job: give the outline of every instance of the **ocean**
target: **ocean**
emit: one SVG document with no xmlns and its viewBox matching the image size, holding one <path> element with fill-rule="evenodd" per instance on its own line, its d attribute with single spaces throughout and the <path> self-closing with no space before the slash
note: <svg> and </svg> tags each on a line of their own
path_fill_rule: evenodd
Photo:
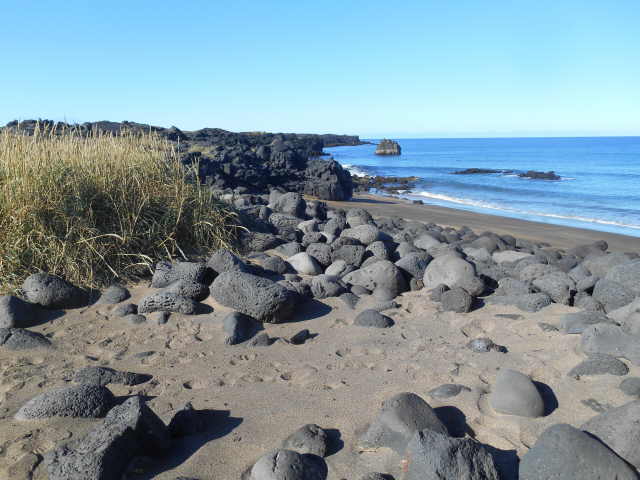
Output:
<svg viewBox="0 0 640 480">
<path fill-rule="evenodd" d="M 325 148 L 325 151 L 355 175 L 415 176 L 420 178 L 411 193 L 403 192 L 401 196 L 431 204 L 502 216 L 629 235 L 640 237 L 640 137 L 587 137 L 581 138 L 482 138 L 460 139 L 396 139 L 402 148 L 402 156 L 375 156 L 375 145 L 367 145 Z M 528 170 L 555 171 L 562 179 L 555 181 L 520 178 L 517 174 Z M 483 168 L 514 171 L 514 173 L 456 175 L 451 173 L 468 168 Z"/>
</svg>

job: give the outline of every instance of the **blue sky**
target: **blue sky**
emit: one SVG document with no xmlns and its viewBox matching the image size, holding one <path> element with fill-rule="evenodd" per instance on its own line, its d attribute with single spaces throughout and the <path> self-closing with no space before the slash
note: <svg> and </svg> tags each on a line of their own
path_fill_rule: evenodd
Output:
<svg viewBox="0 0 640 480">
<path fill-rule="evenodd" d="M 191 129 L 207 126 L 238 130 L 353 133 L 366 137 L 606 135 L 640 135 L 640 2 L 636 0 L 540 0 L 304 1 L 155 1 L 139 0 L 99 2 L 1 0 L 0 5 L 0 122 L 38 117 L 72 121 L 127 120 Z"/>
</svg>

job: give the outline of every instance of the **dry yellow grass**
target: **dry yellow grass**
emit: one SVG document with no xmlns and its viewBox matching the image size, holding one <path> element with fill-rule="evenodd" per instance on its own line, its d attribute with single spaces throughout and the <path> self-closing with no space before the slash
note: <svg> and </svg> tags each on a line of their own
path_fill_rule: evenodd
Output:
<svg viewBox="0 0 640 480">
<path fill-rule="evenodd" d="M 87 287 L 104 286 L 115 279 L 130 280 L 149 272 L 149 267 L 158 259 L 184 255 L 187 251 L 205 253 L 211 249 L 229 245 L 235 232 L 235 214 L 215 199 L 207 189 L 190 180 L 197 176 L 197 169 L 185 169 L 171 143 L 153 134 L 123 133 L 117 136 L 100 133 L 81 135 L 74 131 L 55 134 L 44 128 L 37 128 L 33 136 L 6 129 L 0 132 L 0 291 L 10 291 L 18 287 L 26 276 L 39 270 L 59 275 L 75 284 Z"/>
</svg>

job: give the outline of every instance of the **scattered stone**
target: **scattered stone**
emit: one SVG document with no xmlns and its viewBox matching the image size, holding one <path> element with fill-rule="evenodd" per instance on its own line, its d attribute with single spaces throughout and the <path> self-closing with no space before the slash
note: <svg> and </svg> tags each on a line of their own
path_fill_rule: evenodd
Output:
<svg viewBox="0 0 640 480">
<path fill-rule="evenodd" d="M 604 404 L 600 402 L 593 398 L 588 399 L 580 401 L 583 405 L 598 413 L 602 413 L 613 407 L 609 404 Z"/>
<path fill-rule="evenodd" d="M 476 275 L 475 267 L 470 263 L 452 254 L 447 254 L 438 257 L 430 262 L 425 271 L 423 282 L 425 288 L 430 289 L 435 287 L 440 284 L 445 284 L 450 288 L 459 287 L 463 288 L 471 295 L 476 296 L 481 294 L 484 290 L 484 283 Z"/>
<path fill-rule="evenodd" d="M 36 323 L 40 313 L 38 306 L 11 295 L 0 296 L 0 328 L 23 328 L 31 326 Z"/>
<path fill-rule="evenodd" d="M 536 312 L 547 306 L 548 306 L 552 303 L 552 299 L 545 293 L 536 293 L 532 294 L 522 295 L 517 297 L 516 306 L 520 309 L 524 311 L 531 312 Z"/>
<path fill-rule="evenodd" d="M 159 325 L 163 325 L 167 323 L 170 317 L 171 313 L 172 312 L 160 311 L 158 312 L 153 312 L 147 316 L 150 318 L 157 324 Z"/>
<path fill-rule="evenodd" d="M 544 322 L 539 322 L 538 325 L 542 331 L 547 332 L 556 332 L 560 330 L 554 325 Z"/>
<path fill-rule="evenodd" d="M 209 289 L 206 285 L 186 280 L 178 280 L 165 287 L 162 291 L 166 293 L 170 293 L 197 301 L 201 301 L 205 299 L 209 296 Z"/>
<path fill-rule="evenodd" d="M 151 286 L 155 288 L 163 288 L 179 280 L 184 280 L 195 283 L 205 283 L 207 272 L 207 267 L 204 263 L 196 262 L 179 262 L 173 263 L 166 261 L 162 261 L 157 263 L 151 282 Z"/>
<path fill-rule="evenodd" d="M 492 253 L 492 258 L 494 262 L 499 264 L 506 263 L 513 263 L 525 258 L 531 257 L 532 255 L 526 252 L 521 252 L 510 250 L 504 250 Z"/>
<path fill-rule="evenodd" d="M 289 242 L 278 246 L 275 250 L 282 255 L 286 257 L 290 257 L 294 255 L 303 251 L 302 245 L 297 242 Z"/>
<path fill-rule="evenodd" d="M 519 467 L 519 480 L 597 480 L 601 479 L 632 480 L 639 478 L 628 465 L 603 443 L 586 433 L 567 424 L 555 424 L 548 428 L 541 434 L 536 442 L 522 458 Z"/>
<path fill-rule="evenodd" d="M 333 251 L 331 260 L 335 262 L 337 260 L 344 260 L 346 263 L 355 267 L 358 267 L 362 264 L 366 250 L 364 246 L 360 245 L 342 245 L 337 249 Z"/>
<path fill-rule="evenodd" d="M 471 391 L 471 389 L 463 385 L 457 384 L 444 384 L 429 391 L 428 395 L 432 398 L 440 400 L 454 397 L 463 391 Z"/>
<path fill-rule="evenodd" d="M 22 291 L 26 300 L 31 303 L 37 304 L 48 309 L 61 309 L 76 308 L 84 305 L 87 301 L 87 295 L 81 290 L 59 277 L 44 273 L 35 273 L 26 278 L 22 286 Z"/>
<path fill-rule="evenodd" d="M 312 243 L 306 248 L 306 253 L 315 259 L 321 265 L 326 267 L 332 264 L 332 251 L 331 246 L 324 243 Z"/>
<path fill-rule="evenodd" d="M 222 248 L 215 251 L 209 258 L 207 262 L 208 267 L 218 274 L 226 272 L 245 272 L 247 268 L 246 264 L 236 255 L 228 249 Z"/>
<path fill-rule="evenodd" d="M 640 377 L 631 377 L 623 380 L 619 386 L 620 390 L 624 392 L 627 396 L 635 396 L 640 397 Z"/>
<path fill-rule="evenodd" d="M 581 334 L 588 326 L 596 324 L 605 323 L 615 324 L 615 322 L 609 318 L 604 313 L 598 312 L 578 312 L 574 313 L 567 313 L 561 318 L 560 327 L 565 334 Z"/>
<path fill-rule="evenodd" d="M 357 315 L 354 321 L 354 325 L 365 327 L 384 328 L 388 328 L 394 326 L 394 321 L 389 317 L 384 315 L 377 311 L 372 309 L 368 309 L 363 311 Z"/>
<path fill-rule="evenodd" d="M 294 216 L 302 219 L 305 216 L 306 204 L 304 200 L 300 194 L 295 192 L 287 192 L 280 196 L 274 201 L 270 203 L 269 207 L 274 211 Z"/>
<path fill-rule="evenodd" d="M 497 351 L 501 353 L 506 353 L 507 349 L 500 345 L 495 344 L 491 339 L 486 337 L 483 337 L 472 340 L 467 344 L 467 348 L 477 353 L 486 353 L 492 350 Z"/>
<path fill-rule="evenodd" d="M 166 427 L 160 419 L 148 408 L 140 397 L 135 396 L 110 410 L 102 424 L 83 437 L 55 449 L 43 456 L 50 480 L 115 480 L 121 478 L 133 458 L 139 456 L 159 457 L 166 453 L 170 445 L 170 437 Z"/>
<path fill-rule="evenodd" d="M 346 237 L 353 238 L 359 241 L 363 245 L 367 246 L 379 240 L 380 238 L 380 232 L 375 225 L 368 224 L 364 224 L 349 228 L 342 231 L 341 236 Z"/>
<path fill-rule="evenodd" d="M 543 416 L 544 412 L 544 402 L 539 392 L 534 384 L 528 376 L 511 369 L 501 368 L 497 376 L 496 381 L 489 396 L 489 402 L 492 408 L 496 411 L 503 414 L 534 418 Z"/>
<path fill-rule="evenodd" d="M 636 259 L 636 260 L 624 262 L 614 266 L 609 270 L 605 277 L 606 280 L 614 282 L 623 285 L 637 296 L 640 296 L 640 260 Z"/>
<path fill-rule="evenodd" d="M 321 266 L 315 258 L 305 252 L 301 252 L 291 257 L 287 260 L 296 272 L 303 275 L 317 275 L 323 272 L 323 270 Z"/>
<path fill-rule="evenodd" d="M 380 260 L 375 263 L 352 272 L 343 277 L 344 282 L 354 285 L 358 285 L 374 292 L 378 297 L 389 301 L 408 289 L 406 280 L 400 270 L 391 262 L 387 260 Z"/>
<path fill-rule="evenodd" d="M 52 344 L 46 337 L 39 333 L 19 328 L 0 328 L 0 345 L 10 350 L 23 350 L 41 348 L 51 348 Z"/>
<path fill-rule="evenodd" d="M 593 435 L 618 455 L 636 468 L 640 468 L 640 400 L 635 400 L 619 407 L 610 409 L 594 417 L 581 426 L 581 429 Z"/>
<path fill-rule="evenodd" d="M 635 294 L 624 286 L 623 285 L 608 279 L 600 279 L 596 284 L 593 291 L 593 298 L 600 303 L 604 305 L 605 311 L 609 312 L 622 307 L 632 302 L 635 298 Z"/>
<path fill-rule="evenodd" d="M 640 365 L 640 337 L 626 333 L 621 327 L 612 324 L 604 323 L 588 326 L 582 333 L 581 342 L 581 347 L 584 353 L 588 355 L 595 354 L 604 354 L 613 356 L 617 358 L 625 358 L 630 361 L 635 365 Z"/>
<path fill-rule="evenodd" d="M 488 480 L 500 480 L 492 457 L 488 450 L 481 444 L 472 438 L 455 438 L 427 429 L 415 432 L 407 447 L 406 456 L 408 465 L 407 472 L 403 478 L 407 480 L 442 479 Z"/>
<path fill-rule="evenodd" d="M 223 318 L 223 327 L 224 331 L 227 335 L 224 342 L 228 345 L 233 345 L 241 343 L 249 339 L 256 329 L 256 321 L 252 318 L 239 312 L 231 312 Z"/>
<path fill-rule="evenodd" d="M 432 259 L 431 255 L 425 252 L 409 252 L 394 263 L 399 269 L 411 277 L 422 280 L 424 276 L 424 273 L 429 263 Z"/>
<path fill-rule="evenodd" d="M 471 309 L 474 298 L 462 288 L 456 287 L 444 292 L 441 295 L 442 311 L 449 311 L 459 313 L 468 313 Z"/>
<path fill-rule="evenodd" d="M 152 377 L 151 375 L 122 371 L 118 371 L 111 368 L 98 366 L 87 366 L 78 371 L 74 377 L 74 381 L 81 384 L 88 385 L 105 386 L 109 384 L 119 384 L 133 386 L 149 381 Z"/>
<path fill-rule="evenodd" d="M 367 430 L 359 439 L 359 445 L 365 449 L 385 447 L 389 448 L 401 455 L 405 452 L 407 445 L 416 432 L 426 429 L 445 435 L 449 435 L 447 429 L 427 402 L 414 393 L 400 393 L 383 402 L 382 407 L 377 417 L 370 425 Z"/>
<path fill-rule="evenodd" d="M 269 346 L 276 340 L 269 337 L 269 335 L 265 332 L 263 332 L 254 337 L 249 343 L 250 346 L 255 347 L 264 347 Z"/>
<path fill-rule="evenodd" d="M 267 271 L 272 272 L 276 274 L 284 274 L 289 271 L 289 267 L 285 261 L 281 258 L 277 256 L 271 256 L 263 262 L 262 267 Z"/>
<path fill-rule="evenodd" d="M 127 322 L 132 325 L 138 325 L 146 322 L 147 318 L 143 315 L 137 314 L 131 314 L 123 317 L 123 319 Z"/>
<path fill-rule="evenodd" d="M 55 417 L 88 417 L 95 418 L 104 416 L 112 406 L 115 400 L 113 395 L 106 387 L 91 385 L 80 385 L 76 386 L 57 388 L 41 394 L 33 398 L 21 407 L 15 415 L 15 420 L 28 420 Z"/>
<path fill-rule="evenodd" d="M 108 287 L 102 294 L 99 299 L 97 303 L 100 304 L 115 304 L 120 303 L 131 297 L 130 293 L 128 289 L 118 284 L 115 284 Z"/>
<path fill-rule="evenodd" d="M 226 272 L 219 275 L 210 287 L 213 298 L 219 303 L 250 316 L 259 321 L 276 323 L 290 319 L 294 314 L 299 298 L 297 294 L 268 279 L 241 272 Z"/>
<path fill-rule="evenodd" d="M 142 298 L 138 306 L 138 313 L 147 313 L 159 311 L 165 311 L 175 313 L 179 313 L 187 315 L 195 314 L 198 307 L 197 303 L 193 300 L 170 292 L 159 291 Z"/>
<path fill-rule="evenodd" d="M 121 304 L 116 306 L 112 311 L 113 314 L 118 317 L 124 317 L 131 314 L 135 314 L 138 312 L 138 308 L 136 304 L 130 303 Z"/>
<path fill-rule="evenodd" d="M 326 476 L 317 463 L 296 452 L 289 450 L 278 449 L 263 456 L 253 466 L 248 480 L 324 480 Z"/>
<path fill-rule="evenodd" d="M 591 354 L 588 358 L 570 370 L 568 376 L 578 379 L 582 376 L 587 376 L 609 374 L 619 376 L 623 376 L 628 374 L 629 370 L 626 364 L 625 364 L 613 356 L 600 354 Z"/>
<path fill-rule="evenodd" d="M 293 433 L 283 441 L 281 448 L 291 450 L 303 454 L 312 454 L 321 457 L 325 457 L 328 449 L 328 436 L 326 432 L 316 424 L 307 424 L 302 427 Z"/>
</svg>

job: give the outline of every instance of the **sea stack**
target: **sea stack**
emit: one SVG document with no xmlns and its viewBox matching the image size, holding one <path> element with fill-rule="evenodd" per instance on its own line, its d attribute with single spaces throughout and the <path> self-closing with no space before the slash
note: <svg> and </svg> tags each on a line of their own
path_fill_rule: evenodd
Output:
<svg viewBox="0 0 640 480">
<path fill-rule="evenodd" d="M 383 139 L 378 145 L 375 152 L 376 155 L 401 155 L 401 148 L 399 144 L 393 140 Z"/>
</svg>

